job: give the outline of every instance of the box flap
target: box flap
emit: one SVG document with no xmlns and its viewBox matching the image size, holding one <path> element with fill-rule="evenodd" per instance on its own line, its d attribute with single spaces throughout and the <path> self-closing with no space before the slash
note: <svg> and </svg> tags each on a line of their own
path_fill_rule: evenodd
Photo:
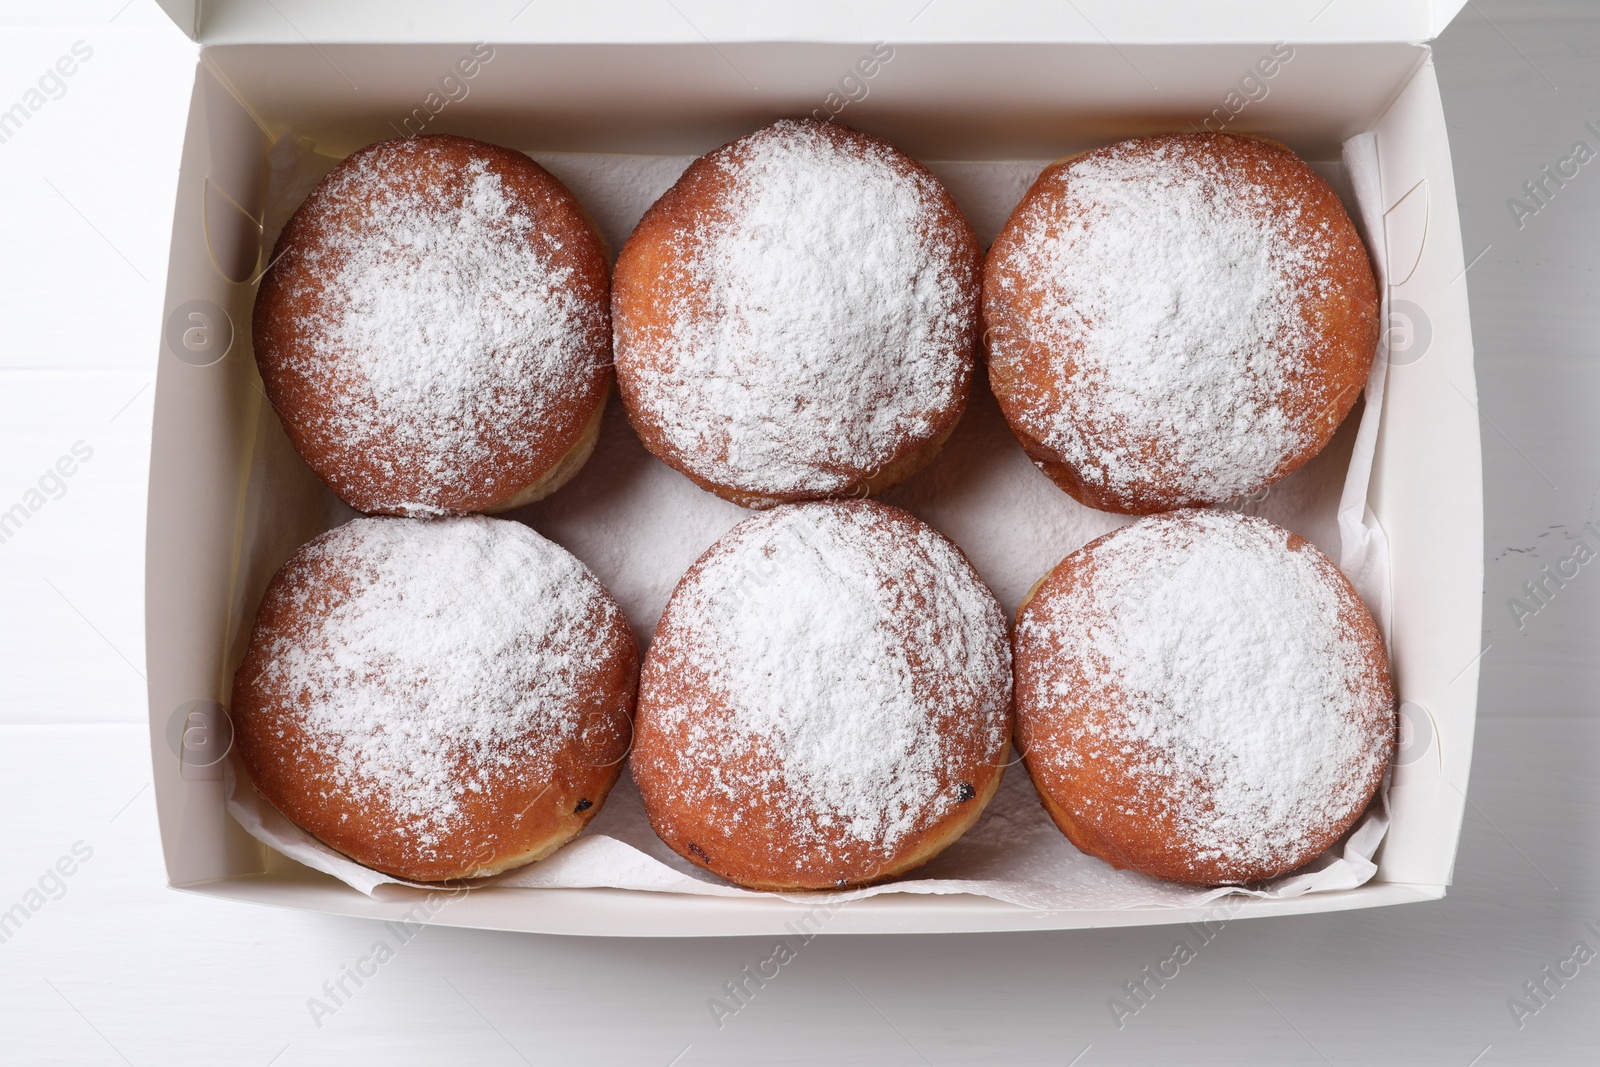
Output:
<svg viewBox="0 0 1600 1067">
<path fill-rule="evenodd" d="M 329 4 L 319 0 L 157 0 L 184 32 L 204 44 L 294 42 L 410 42 L 443 41 L 627 43 L 737 41 L 884 41 L 896 42 L 1009 41 L 1112 43 L 1426 41 L 1436 37 L 1465 4 L 1465 0 L 1241 0 L 1199 5 L 1185 0 L 1074 0 L 1007 0 L 982 6 L 946 0 L 911 0 L 873 10 L 847 0 L 744 4 L 696 0 L 629 0 L 607 5 L 551 5 L 529 0 L 460 0 L 444 8 L 430 0 L 391 0 L 383 4 Z"/>
<path fill-rule="evenodd" d="M 194 39 L 198 39 L 197 27 L 200 0 L 156 0 L 162 9 L 186 35 Z"/>
</svg>

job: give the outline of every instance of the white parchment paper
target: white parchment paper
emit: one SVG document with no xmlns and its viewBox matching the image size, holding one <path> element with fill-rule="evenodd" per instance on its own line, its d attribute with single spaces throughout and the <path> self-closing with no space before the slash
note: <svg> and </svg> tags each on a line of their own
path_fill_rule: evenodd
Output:
<svg viewBox="0 0 1600 1067">
<path fill-rule="evenodd" d="M 848 900 L 884 893 L 967 893 L 1045 910 L 1195 905 L 1231 893 L 1279 897 L 1354 888 L 1376 873 L 1372 858 L 1388 826 L 1386 788 L 1351 832 L 1315 862 L 1260 889 L 1195 889 L 1121 871 L 1077 851 L 1045 814 L 1023 766 L 1016 762 L 977 825 L 950 848 L 906 879 L 865 889 L 804 895 L 807 900 Z M 677 579 L 707 547 L 748 513 L 699 489 L 645 452 L 613 398 L 594 456 L 574 480 L 552 497 L 511 514 L 582 558 L 616 597 L 645 647 Z M 934 464 L 881 499 L 916 513 L 960 545 L 1011 616 L 1034 581 L 1080 545 L 1130 520 L 1080 506 L 1035 468 L 1016 444 L 979 372 L 968 411 Z M 1381 349 L 1364 397 L 1328 448 L 1311 463 L 1262 495 L 1234 502 L 1236 509 L 1264 516 L 1308 538 L 1345 569 L 1386 632 L 1389 613 L 1387 546 L 1365 503 L 1381 408 L 1387 352 Z M 293 452 L 263 393 L 248 490 L 232 634 L 233 663 L 240 661 L 258 599 L 275 569 L 305 540 L 354 516 L 321 485 Z M 545 860 L 482 883 L 504 887 L 607 887 L 641 891 L 733 896 L 752 895 L 685 862 L 656 838 L 626 772 L 584 835 Z M 649 204 L 677 179 L 690 157 L 534 154 L 584 202 L 615 251 Z M 369 894 L 384 885 L 412 885 L 360 866 L 300 830 L 257 794 L 244 771 L 231 760 L 225 769 L 229 812 L 251 835 L 278 852 Z M 1041 161 L 928 163 L 960 203 L 986 247 L 1045 162 Z M 1383 279 L 1381 207 L 1375 141 L 1367 134 L 1346 143 L 1342 163 L 1317 166 L 1340 192 L 1362 229 Z M 268 242 L 333 161 L 301 139 L 287 136 L 274 147 L 266 233 Z"/>
</svg>

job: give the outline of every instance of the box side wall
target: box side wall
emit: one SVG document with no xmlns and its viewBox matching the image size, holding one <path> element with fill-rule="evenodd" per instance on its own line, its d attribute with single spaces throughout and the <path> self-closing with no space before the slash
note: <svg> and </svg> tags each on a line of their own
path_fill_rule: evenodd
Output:
<svg viewBox="0 0 1600 1067">
<path fill-rule="evenodd" d="M 1017 44 L 733 44 L 717 47 L 702 43 L 658 45 L 484 45 L 493 58 L 474 64 L 473 45 L 244 45 L 207 48 L 203 53 L 276 135 L 292 130 L 315 141 L 322 153 L 339 157 L 372 141 L 413 132 L 451 132 L 514 145 L 525 151 L 700 154 L 777 117 L 833 114 L 837 120 L 888 138 L 914 156 L 927 159 L 1046 159 L 1136 134 L 1209 128 L 1265 134 L 1284 140 L 1307 158 L 1333 160 L 1345 138 L 1369 128 L 1423 60 L 1426 49 L 1405 44 L 1144 46 Z M 462 60 L 477 71 L 469 78 L 458 73 Z"/>
<path fill-rule="evenodd" d="M 201 0 L 157 0 L 158 5 L 186 36 L 196 39 L 199 32 L 199 16 Z"/>
<path fill-rule="evenodd" d="M 262 851 L 224 812 L 219 758 L 231 739 L 218 708 L 228 698 L 223 651 L 229 627 L 229 595 L 237 567 L 238 514 L 258 405 L 247 333 L 258 238 L 251 212 L 259 219 L 265 140 L 256 125 L 203 70 L 198 68 L 180 169 L 156 384 L 146 543 L 146 633 L 152 764 L 159 820 L 169 880 L 175 884 L 264 870 Z"/>
<path fill-rule="evenodd" d="M 1373 883 L 1354 890 L 1274 900 L 1230 898 L 1199 907 L 1066 911 L 1033 910 L 971 895 L 883 895 L 835 906 L 768 898 L 747 899 L 629 892 L 611 889 L 538 890 L 537 906 L 529 906 L 528 890 L 484 890 L 461 893 L 403 890 L 376 901 L 321 876 L 305 872 L 192 886 L 189 891 L 212 897 L 358 917 L 532 933 L 626 937 L 716 937 L 796 934 L 908 934 L 1054 930 L 1217 922 L 1238 919 L 1352 910 L 1440 898 L 1444 887 Z"/>
<path fill-rule="evenodd" d="M 1432 62 L 1424 66 L 1376 126 L 1389 243 L 1391 324 L 1409 331 L 1403 353 L 1392 356 L 1378 454 L 1368 500 L 1388 538 L 1393 596 L 1392 657 L 1401 698 L 1402 750 L 1390 795 L 1393 824 L 1379 855 L 1380 876 L 1390 881 L 1448 883 L 1462 818 L 1474 732 L 1479 658 L 1482 649 L 1483 501 L 1479 423 L 1463 254 L 1446 124 Z M 1421 477 L 1417 472 L 1450 472 L 1448 477 Z"/>
</svg>

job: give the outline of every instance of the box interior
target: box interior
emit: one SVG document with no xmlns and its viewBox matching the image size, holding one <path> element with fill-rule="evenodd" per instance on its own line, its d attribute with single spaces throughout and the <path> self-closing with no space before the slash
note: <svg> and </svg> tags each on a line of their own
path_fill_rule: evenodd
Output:
<svg viewBox="0 0 1600 1067">
<path fill-rule="evenodd" d="M 268 150 L 290 132 L 334 156 L 417 127 L 420 107 L 427 132 L 453 132 L 537 151 L 701 153 L 774 118 L 839 108 L 836 119 L 891 139 L 914 156 L 935 160 L 1049 158 L 1136 134 L 1191 129 L 1246 99 L 1226 128 L 1278 138 L 1311 160 L 1334 160 L 1344 139 L 1367 130 L 1377 134 L 1392 298 L 1426 310 L 1427 357 L 1392 367 L 1368 506 L 1390 542 L 1394 602 L 1391 649 L 1401 695 L 1428 748 L 1397 766 L 1390 794 L 1393 822 L 1374 883 L 1354 890 L 1291 900 L 1241 902 L 1231 914 L 1277 914 L 1368 906 L 1440 896 L 1449 880 L 1470 760 L 1480 617 L 1482 486 L 1462 257 L 1443 116 L 1426 46 L 1392 42 L 1299 45 L 1271 78 L 1242 83 L 1273 45 L 900 44 L 870 79 L 855 66 L 872 43 L 563 45 L 499 44 L 474 78 L 446 83 L 473 44 L 239 44 L 202 50 L 180 173 L 153 434 L 147 575 L 147 620 L 153 762 L 169 881 L 199 891 L 349 914 L 398 915 L 415 905 L 402 889 L 376 901 L 268 854 L 223 811 L 220 762 L 185 758 L 195 703 L 227 699 L 228 609 L 235 597 L 258 384 L 247 338 L 254 279 L 264 264 L 260 230 Z M 776 931 L 809 906 L 775 898 L 730 901 L 594 890 L 545 890 L 530 908 L 525 891 L 489 890 L 456 897 L 431 921 L 547 932 L 702 934 Z M 1124 912 L 1034 912 L 971 898 L 884 896 L 851 904 L 828 929 L 866 931 L 1050 928 L 1193 920 L 1188 909 L 1134 909 Z M 196 305 L 221 312 L 199 350 L 178 351 L 171 325 Z"/>
</svg>

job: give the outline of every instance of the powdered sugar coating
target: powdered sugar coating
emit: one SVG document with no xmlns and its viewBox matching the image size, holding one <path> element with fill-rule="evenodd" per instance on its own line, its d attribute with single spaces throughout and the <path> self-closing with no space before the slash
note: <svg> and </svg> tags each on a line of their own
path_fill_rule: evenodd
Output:
<svg viewBox="0 0 1600 1067">
<path fill-rule="evenodd" d="M 1068 467 L 1097 505 L 1140 512 L 1225 500 L 1269 485 L 1320 450 L 1364 383 L 1376 341 L 1376 291 L 1359 237 L 1327 185 L 1287 150 L 1236 137 L 1180 135 L 1122 142 L 1048 169 L 1008 223 L 986 265 L 985 303 L 992 377 L 1009 421 L 1044 457 Z"/>
<path fill-rule="evenodd" d="M 642 309 L 650 297 L 630 288 L 629 248 L 619 261 L 616 306 L 618 373 L 633 417 L 650 427 L 645 440 L 670 464 L 717 485 L 789 499 L 844 494 L 949 429 L 968 394 L 977 328 L 977 244 L 969 226 L 933 176 L 882 141 L 837 126 L 785 120 L 753 133 L 700 160 L 640 225 L 655 238 L 656 224 L 674 227 L 663 240 L 672 264 L 647 272 L 637 285 L 671 289 L 660 301 L 660 323 Z M 690 202 L 712 188 L 708 202 Z"/>
<path fill-rule="evenodd" d="M 597 715 L 620 712 L 609 678 L 632 663 L 631 637 L 615 604 L 582 562 L 521 524 L 479 517 L 438 520 L 359 518 L 306 544 L 281 572 L 259 617 L 287 620 L 254 633 L 251 660 L 259 670 L 240 682 L 267 699 L 253 702 L 241 727 L 256 735 L 250 753 L 259 754 L 288 739 L 288 767 L 266 767 L 274 780 L 287 772 L 303 781 L 306 802 L 378 813 L 378 844 L 427 863 L 458 833 L 488 835 L 493 827 L 466 825 L 466 806 L 494 806 L 498 795 L 559 781 L 582 752 Z"/>
<path fill-rule="evenodd" d="M 544 474 L 575 441 L 607 380 L 609 318 L 599 242 L 557 182 L 520 154 L 450 136 L 387 141 L 356 153 L 327 176 L 299 210 L 264 290 L 293 322 L 282 334 L 268 330 L 264 378 L 297 439 L 310 438 L 313 455 L 330 452 L 339 460 L 312 464 L 336 492 L 363 511 L 421 515 L 476 510 L 515 494 Z M 280 379 L 317 400 L 314 415 L 279 386 Z"/>
<path fill-rule="evenodd" d="M 905 844 L 971 801 L 980 768 L 996 773 L 1010 726 L 1010 659 L 1003 614 L 963 556 L 937 532 L 899 510 L 865 501 L 788 505 L 746 520 L 717 543 L 684 578 L 661 620 L 643 672 L 634 772 L 658 832 L 682 850 L 684 838 L 715 859 L 727 851 L 772 849 L 749 860 L 775 882 L 837 863 L 860 868 L 854 881 L 888 867 Z"/>
<path fill-rule="evenodd" d="M 1364 810 L 1390 759 L 1394 732 L 1394 701 L 1381 644 L 1352 588 L 1318 550 L 1265 520 L 1218 511 L 1185 511 L 1146 518 L 1089 544 L 1054 570 L 1021 614 L 1016 631 L 1019 733 L 1034 780 L 1115 864 L 1199 882 L 1249 880 L 1292 870 L 1328 846 Z"/>
</svg>

